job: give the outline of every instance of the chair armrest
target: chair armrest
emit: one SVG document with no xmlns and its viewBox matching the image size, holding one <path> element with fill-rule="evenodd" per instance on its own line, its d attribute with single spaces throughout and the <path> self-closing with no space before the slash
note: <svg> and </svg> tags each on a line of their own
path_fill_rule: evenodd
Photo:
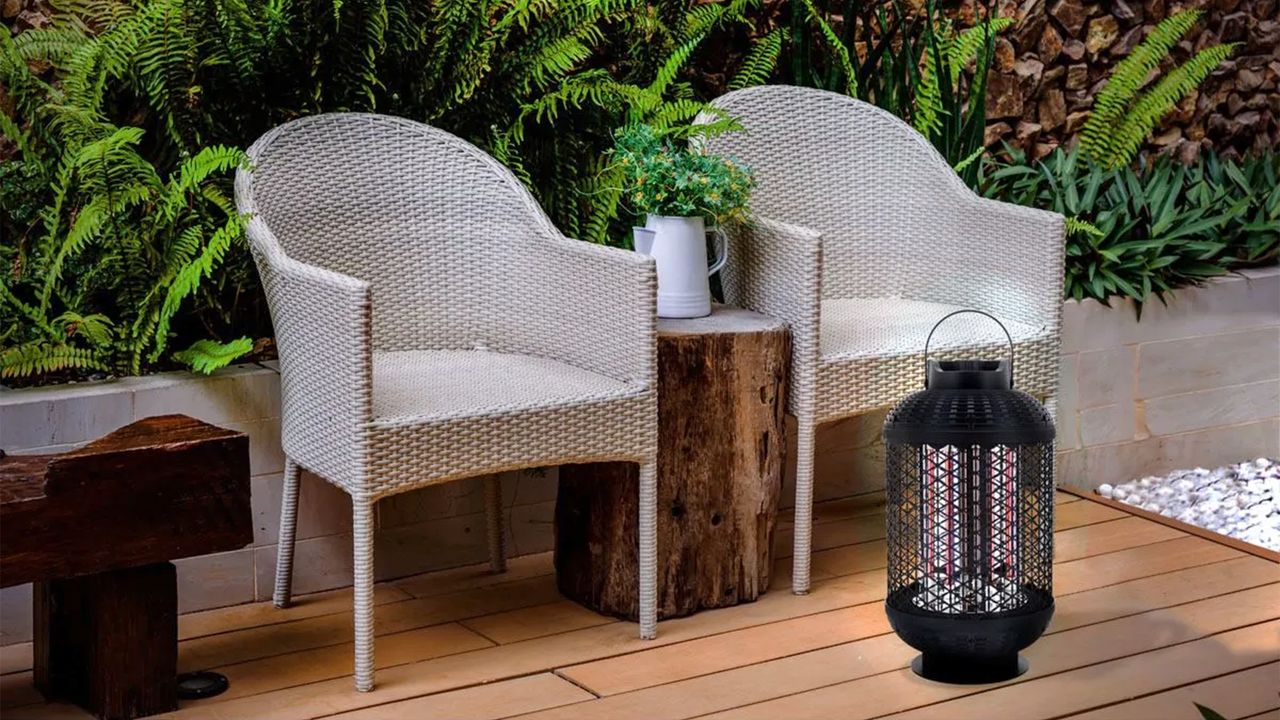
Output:
<svg viewBox="0 0 1280 720">
<path fill-rule="evenodd" d="M 654 384 L 656 357 L 656 269 L 652 258 L 636 253 L 540 232 L 538 241 L 519 268 L 515 268 L 523 286 L 514 289 L 519 307 L 512 307 L 505 336 L 520 351 L 539 354 L 650 389 Z"/>
<path fill-rule="evenodd" d="M 815 369 L 820 349 L 820 312 L 823 263 L 823 236 L 814 230 L 756 215 L 729 228 L 729 260 L 721 274 L 726 302 L 787 321 L 792 335 L 792 388 L 810 387 L 806 379 Z M 804 407 L 813 398 L 799 397 L 793 391 L 787 402 L 793 412 Z"/>
<path fill-rule="evenodd" d="M 280 362 L 282 406 L 282 444 L 289 458 L 332 481 L 354 488 L 365 471 L 360 464 L 366 423 L 372 418 L 371 339 L 371 294 L 367 282 L 288 258 L 263 222 L 254 218 L 247 229 L 273 319 Z"/>
<path fill-rule="evenodd" d="M 944 224 L 936 242 L 960 249 L 950 253 L 950 263 L 956 270 L 970 276 L 971 281 L 954 303 L 984 309 L 998 316 L 1056 333 L 1060 320 L 1063 296 L 1065 241 L 1065 218 L 1057 213 L 1001 202 L 966 193 L 954 222 Z"/>
</svg>

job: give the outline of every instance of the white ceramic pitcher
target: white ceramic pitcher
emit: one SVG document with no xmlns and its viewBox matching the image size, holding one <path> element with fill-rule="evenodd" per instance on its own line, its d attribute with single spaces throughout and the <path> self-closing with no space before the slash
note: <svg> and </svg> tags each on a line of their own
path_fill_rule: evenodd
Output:
<svg viewBox="0 0 1280 720">
<path fill-rule="evenodd" d="M 709 268 L 706 247 L 706 230 L 703 217 L 691 217 L 648 215 L 645 228 L 633 228 L 636 251 L 655 257 L 658 278 L 657 315 L 664 318 L 694 318 L 709 315 L 711 311 L 711 298 L 708 278 L 723 267 L 727 259 L 728 249 L 723 230 L 712 228 L 716 242 L 717 258 Z"/>
</svg>

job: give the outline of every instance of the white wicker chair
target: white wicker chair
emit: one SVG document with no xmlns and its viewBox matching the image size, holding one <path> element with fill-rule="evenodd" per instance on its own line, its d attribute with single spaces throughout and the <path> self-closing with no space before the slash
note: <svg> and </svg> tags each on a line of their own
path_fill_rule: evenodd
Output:
<svg viewBox="0 0 1280 720">
<path fill-rule="evenodd" d="M 237 206 L 251 216 L 247 232 L 272 314 L 279 348 L 283 409 L 282 442 L 287 459 L 274 601 L 288 605 L 300 467 L 350 493 L 354 520 L 355 685 L 361 692 L 373 688 L 373 540 L 375 503 L 383 497 L 437 483 L 518 468 L 606 460 L 640 463 L 640 636 L 653 638 L 656 624 L 655 509 L 655 275 L 653 261 L 641 255 L 564 238 L 512 174 L 479 149 L 443 131 L 403 119 L 355 113 L 319 115 L 288 123 L 262 136 L 248 152 L 254 167 L 236 176 Z M 496 572 L 505 567 L 497 480 L 487 483 L 491 564 Z"/>
<path fill-rule="evenodd" d="M 1065 223 L 1060 215 L 980 198 L 966 186 L 927 140 L 889 112 L 840 94 L 787 86 L 763 86 L 732 92 L 712 104 L 741 122 L 743 129 L 706 141 L 709 150 L 741 159 L 755 171 L 760 185 L 752 197 L 753 221 L 735 229 L 723 281 L 727 301 L 790 321 L 794 338 L 789 408 L 798 421 L 793 591 L 801 595 L 809 590 L 815 429 L 820 423 L 888 406 L 922 385 L 924 341 L 931 326 L 953 309 L 972 308 L 988 311 L 1005 322 L 1015 342 L 1018 387 L 1050 400 L 1057 394 Z M 963 315 L 943 325 L 934 338 L 939 357 L 1002 352 L 1004 336 L 991 321 Z"/>
</svg>

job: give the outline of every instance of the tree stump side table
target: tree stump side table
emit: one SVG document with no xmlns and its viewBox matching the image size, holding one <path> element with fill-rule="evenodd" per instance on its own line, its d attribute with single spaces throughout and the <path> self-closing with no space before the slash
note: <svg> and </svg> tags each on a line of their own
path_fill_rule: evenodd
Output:
<svg viewBox="0 0 1280 720">
<path fill-rule="evenodd" d="M 773 536 L 783 471 L 786 376 L 790 357 L 790 334 L 783 322 L 745 310 L 717 305 L 709 318 L 658 321 L 658 616 L 671 618 L 754 600 L 769 587 Z M 556 509 L 555 568 L 561 593 L 598 612 L 635 620 L 638 616 L 637 560 L 638 544 L 638 468 L 632 463 L 596 463 L 561 467 Z"/>
</svg>

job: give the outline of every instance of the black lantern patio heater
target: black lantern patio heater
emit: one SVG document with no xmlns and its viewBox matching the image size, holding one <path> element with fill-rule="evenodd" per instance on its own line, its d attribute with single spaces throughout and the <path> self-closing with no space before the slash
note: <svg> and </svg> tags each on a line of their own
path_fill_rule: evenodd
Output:
<svg viewBox="0 0 1280 720">
<path fill-rule="evenodd" d="M 1027 669 L 1018 653 L 1041 636 L 1053 614 L 1052 576 L 1054 424 L 1047 410 L 1033 397 L 1013 388 L 1013 341 L 1006 328 L 990 314 L 963 309 L 943 317 L 930 332 L 925 347 L 925 389 L 909 396 L 890 412 L 885 423 L 888 566 L 887 616 L 893 629 L 908 644 L 922 653 L 912 664 L 916 673 L 928 679 L 956 683 L 991 683 L 1016 677 Z M 982 314 L 1000 324 L 1010 345 L 1007 360 L 929 360 L 929 344 L 937 327 L 952 316 L 967 312 Z"/>
</svg>

